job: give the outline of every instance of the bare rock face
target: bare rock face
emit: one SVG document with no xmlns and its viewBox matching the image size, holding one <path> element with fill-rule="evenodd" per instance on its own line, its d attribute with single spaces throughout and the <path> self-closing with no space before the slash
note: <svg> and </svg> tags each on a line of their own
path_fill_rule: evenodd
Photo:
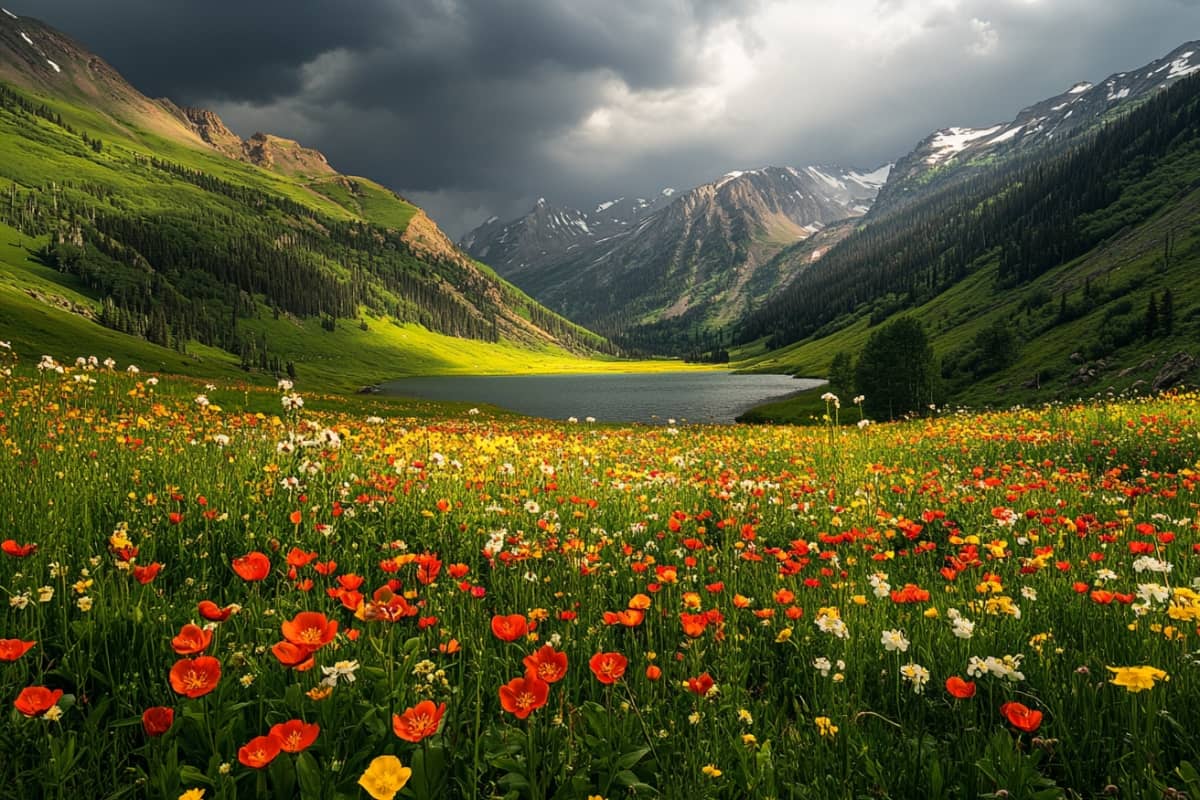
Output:
<svg viewBox="0 0 1200 800">
<path fill-rule="evenodd" d="M 1169 358 L 1163 365 L 1151 383 L 1151 387 L 1154 392 L 1160 392 L 1178 385 L 1182 383 L 1192 375 L 1197 366 L 1197 360 L 1187 352 L 1180 351 Z"/>
<path fill-rule="evenodd" d="M 262 133 L 256 133 L 243 143 L 243 152 L 247 161 L 256 165 L 291 175 L 328 176 L 337 174 L 323 154 L 317 150 L 304 147 L 293 140 Z"/>
<path fill-rule="evenodd" d="M 243 151 L 243 141 L 226 126 L 218 115 L 207 109 L 187 107 L 181 109 L 186 119 L 201 138 L 204 141 L 231 158 L 241 159 Z"/>
</svg>

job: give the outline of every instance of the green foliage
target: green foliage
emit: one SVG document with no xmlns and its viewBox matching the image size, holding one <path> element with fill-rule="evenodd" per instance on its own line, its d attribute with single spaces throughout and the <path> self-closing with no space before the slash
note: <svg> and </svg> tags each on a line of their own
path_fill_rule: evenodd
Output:
<svg viewBox="0 0 1200 800">
<path fill-rule="evenodd" d="M 902 316 L 875 331 L 870 337 L 858 357 L 855 369 L 855 384 L 857 391 L 865 396 L 865 409 L 869 416 L 880 419 L 894 419 L 910 413 L 918 413 L 936 401 L 936 375 L 934 354 L 922 324 L 911 316 Z"/>
</svg>

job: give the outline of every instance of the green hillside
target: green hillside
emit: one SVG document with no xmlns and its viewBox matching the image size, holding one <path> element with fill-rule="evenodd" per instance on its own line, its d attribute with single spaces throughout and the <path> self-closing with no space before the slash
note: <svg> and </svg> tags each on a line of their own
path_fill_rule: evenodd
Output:
<svg viewBox="0 0 1200 800">
<path fill-rule="evenodd" d="M 350 389 L 392 376 L 446 372 L 485 373 L 585 369 L 614 349 L 602 338 L 550 312 L 488 269 L 464 256 L 420 209 L 370 179 L 337 175 L 320 154 L 278 137 L 255 137 L 265 167 L 204 142 L 182 108 L 143 97 L 102 62 L 45 25 L 24 18 L 21 24 L 46 49 L 53 48 L 61 74 L 26 59 L 3 22 L 0 27 L 0 212 L 0 339 L 10 339 L 22 354 L 94 352 L 168 371 L 211 376 L 237 373 L 262 382 L 292 371 L 331 389 Z"/>
<path fill-rule="evenodd" d="M 875 327 L 904 311 L 922 321 L 940 361 L 942 401 L 1000 405 L 1149 389 L 1161 368 L 1178 351 L 1192 351 L 1200 335 L 1200 82 L 1190 78 L 1104 129 L 1093 138 L 1059 159 L 995 172 L 966 187 L 945 192 L 890 218 L 885 224 L 863 227 L 797 282 L 800 289 L 774 301 L 771 311 L 752 321 L 744 347 L 734 352 L 751 369 L 825 377 L 836 353 L 858 354 Z M 1005 346 L 988 350 L 989 337 Z"/>
</svg>

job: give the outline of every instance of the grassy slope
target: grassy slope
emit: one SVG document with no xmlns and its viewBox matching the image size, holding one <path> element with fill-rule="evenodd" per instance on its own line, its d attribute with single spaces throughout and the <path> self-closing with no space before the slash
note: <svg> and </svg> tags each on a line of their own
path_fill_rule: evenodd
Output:
<svg viewBox="0 0 1200 800">
<path fill-rule="evenodd" d="M 74 127 L 104 139 L 104 151 L 98 155 L 48 122 L 0 114 L 0 159 L 5 177 L 27 186 L 46 186 L 65 178 L 109 187 L 117 204 L 129 205 L 136 198 L 137 210 L 149 212 L 185 209 L 235 211 L 226 199 L 138 164 L 137 155 L 154 155 L 238 183 L 283 195 L 335 218 L 363 217 L 377 224 L 402 230 L 418 209 L 369 179 L 353 178 L 354 193 L 337 180 L 312 181 L 269 172 L 111 120 L 93 109 L 39 96 Z M 534 372 L 634 371 L 682 368 L 677 362 L 627 362 L 585 359 L 552 345 L 532 350 L 505 343 L 494 344 L 437 334 L 416 325 L 396 325 L 384 319 L 368 318 L 368 331 L 346 321 L 333 333 L 321 329 L 318 321 L 274 320 L 264 307 L 259 320 L 245 320 L 246 327 L 262 332 L 274 347 L 296 362 L 305 385 L 342 392 L 387 378 L 421 374 L 508 374 Z M 31 358 L 46 352 L 63 359 L 89 353 L 161 371 L 204 377 L 246 377 L 230 354 L 192 344 L 187 356 L 105 328 L 68 309 L 73 304 L 95 310 L 100 301 L 74 279 L 34 262 L 29 253 L 44 244 L 0 225 L 0 339 L 10 339 L 21 354 Z M 533 301 L 514 287 L 514 303 L 525 317 Z"/>
<path fill-rule="evenodd" d="M 1013 365 L 968 387 L 953 399 L 977 405 L 999 405 L 1076 397 L 1127 389 L 1139 381 L 1150 381 L 1165 358 L 1179 350 L 1193 350 L 1200 335 L 1200 230 L 1194 222 L 1200 215 L 1200 191 L 1183 190 L 1144 224 L 1122 229 L 1101 246 L 1017 289 L 995 291 L 996 259 L 992 258 L 959 284 L 913 311 L 929 330 L 936 353 L 941 358 L 969 344 L 979 332 L 998 319 L 1006 321 L 1022 343 Z M 748 370 L 826 376 L 831 359 L 841 350 L 857 354 L 872 332 L 864 318 L 828 336 L 806 340 L 770 353 L 751 346 L 733 354 Z M 1140 323 L 1152 292 L 1158 296 L 1169 286 L 1174 296 L 1176 325 L 1172 337 L 1139 338 L 1116 351 L 1092 382 L 1082 385 L 1071 380 L 1079 367 L 1069 356 L 1087 350 L 1107 328 Z M 1132 188 L 1100 217 L 1117 220 L 1129 206 L 1154 201 L 1157 195 L 1191 183 L 1191 178 L 1200 174 L 1200 160 L 1193 154 L 1165 165 Z M 1058 326 L 1052 325 L 1063 291 L 1075 307 L 1085 304 L 1083 286 L 1090 281 L 1095 295 L 1082 316 Z M 1162 265 L 1163 243 L 1169 231 L 1176 239 L 1170 265 Z M 1040 292 L 1053 299 L 1041 307 L 1026 311 L 1021 306 Z M 1040 388 L 1022 386 L 1041 372 Z M 788 416 L 787 408 L 777 407 L 774 415 Z"/>
</svg>

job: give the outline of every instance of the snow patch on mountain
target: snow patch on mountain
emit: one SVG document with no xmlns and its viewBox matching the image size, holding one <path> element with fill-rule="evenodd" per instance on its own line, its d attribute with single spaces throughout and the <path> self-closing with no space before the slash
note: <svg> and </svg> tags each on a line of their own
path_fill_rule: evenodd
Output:
<svg viewBox="0 0 1200 800">
<path fill-rule="evenodd" d="M 886 182 L 894 165 L 892 163 L 888 163 L 869 173 L 861 173 L 852 170 L 846 173 L 848 178 L 864 186 L 877 189 L 883 186 Z"/>
<path fill-rule="evenodd" d="M 813 166 L 810 166 L 805 169 L 811 176 L 824 183 L 831 188 L 838 189 L 846 189 L 844 182 L 825 173 Z"/>
<path fill-rule="evenodd" d="M 3 11 L 4 14 L 13 19 L 19 19 L 19 17 L 7 9 L 5 8 L 0 8 L 0 11 Z"/>
<path fill-rule="evenodd" d="M 599 203 L 596 208 L 594 213 L 600 213 L 610 208 L 620 202 L 624 200 L 623 196 L 613 200 Z"/>
<path fill-rule="evenodd" d="M 47 62 L 51 68 L 53 68 L 56 73 L 61 73 L 62 71 L 60 67 L 53 61 L 47 58 Z"/>
<path fill-rule="evenodd" d="M 1172 79 L 1186 76 L 1200 70 L 1200 65 L 1191 65 L 1190 60 L 1194 53 L 1193 51 L 1188 51 L 1169 63 L 1170 69 L 1167 78 Z"/>
<path fill-rule="evenodd" d="M 1003 133 L 989 140 L 988 144 L 998 144 L 1012 139 L 1018 135 L 1023 129 L 1025 125 L 1020 125 L 1006 131 Z"/>
<path fill-rule="evenodd" d="M 1085 81 L 1077 83 L 1069 89 L 1068 94 L 1079 94 L 1087 91 L 1092 88 L 1093 84 Z"/>
<path fill-rule="evenodd" d="M 953 127 L 937 132 L 929 145 L 933 151 L 925 160 L 927 164 L 936 165 L 951 158 L 963 150 L 973 141 L 989 136 L 1002 129 L 1003 125 L 997 125 L 984 129 L 976 129 L 961 127 Z"/>
<path fill-rule="evenodd" d="M 37 47 L 32 40 L 24 31 L 19 31 L 20 35 L 22 39 L 31 46 Z"/>
<path fill-rule="evenodd" d="M 676 193 L 676 189 L 672 187 L 664 187 L 660 192 L 661 195 L 665 197 L 671 197 Z"/>
</svg>

